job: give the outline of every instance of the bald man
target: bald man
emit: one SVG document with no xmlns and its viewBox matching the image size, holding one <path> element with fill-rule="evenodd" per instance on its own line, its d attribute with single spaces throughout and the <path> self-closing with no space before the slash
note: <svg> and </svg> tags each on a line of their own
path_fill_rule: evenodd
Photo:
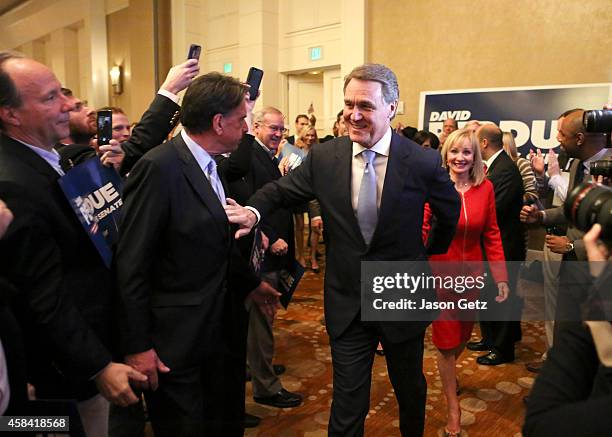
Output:
<svg viewBox="0 0 612 437">
<path fill-rule="evenodd" d="M 502 138 L 503 134 L 500 128 L 493 124 L 484 124 L 478 128 L 476 132 L 486 169 L 487 178 L 493 183 L 494 188 L 497 220 L 500 231 L 506 261 L 524 261 L 526 252 L 524 239 L 516 237 L 524 234 L 519 216 L 522 207 L 524 190 L 521 176 L 517 166 L 503 150 Z M 478 363 L 484 365 L 496 365 L 514 361 L 514 345 L 521 337 L 520 323 L 517 319 L 521 314 L 514 311 L 520 304 L 516 295 L 516 281 L 518 274 L 518 262 L 507 264 L 510 281 L 511 296 L 506 302 L 499 304 L 504 314 L 515 321 L 480 321 L 482 336 L 482 341 L 468 343 L 468 349 L 479 351 L 490 351 L 485 355 L 476 359 Z"/>
<path fill-rule="evenodd" d="M 582 182 L 590 182 L 592 179 L 589 173 L 591 163 L 595 161 L 612 159 L 612 149 L 606 148 L 606 135 L 602 133 L 590 133 L 586 131 L 582 122 L 585 111 L 580 109 L 567 114 L 562 123 L 557 137 L 563 150 L 567 153 L 569 157 L 575 158 L 570 167 L 568 194 Z M 539 223 L 545 226 L 568 224 L 566 235 L 561 236 L 547 235 L 546 240 L 547 247 L 552 251 L 562 255 L 564 261 L 586 261 L 587 257 L 582 238 L 585 234 L 575 227 L 573 223 L 568 223 L 564 211 L 564 205 L 539 211 L 536 205 L 524 206 L 521 212 L 521 219 L 528 223 Z M 588 281 L 588 277 L 584 278 L 578 269 L 569 269 L 562 263 L 560 275 L 560 292 L 558 296 L 556 319 L 561 321 L 578 320 L 581 316 L 578 311 L 579 305 L 585 297 L 586 288 L 581 282 Z M 571 286 L 574 282 L 577 286 Z"/>
<path fill-rule="evenodd" d="M 0 243 L 0 274 L 19 290 L 14 301 L 19 309 L 19 321 L 25 337 L 26 352 L 30 365 L 28 379 L 35 386 L 38 399 L 77 399 L 80 417 L 88 436 L 106 435 L 108 412 L 108 399 L 122 406 L 138 401 L 129 384 L 130 380 L 146 381 L 146 377 L 127 365 L 112 362 L 110 348 L 114 323 L 112 307 L 113 285 L 112 277 L 58 185 L 58 180 L 66 170 L 61 167 L 59 154 L 53 147 L 69 134 L 69 115 L 73 108 L 71 100 L 62 93 L 59 81 L 48 67 L 15 53 L 0 52 L 0 185 L 0 196 L 16 216 Z M 76 429 L 79 417 L 70 417 L 71 430 Z"/>
</svg>

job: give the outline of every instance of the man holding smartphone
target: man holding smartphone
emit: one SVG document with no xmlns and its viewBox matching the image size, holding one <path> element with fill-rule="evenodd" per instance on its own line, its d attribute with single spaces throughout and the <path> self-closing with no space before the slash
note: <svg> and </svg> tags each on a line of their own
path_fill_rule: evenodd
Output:
<svg viewBox="0 0 612 437">
<path fill-rule="evenodd" d="M 119 141 L 113 138 L 108 145 L 98 146 L 97 141 L 92 139 L 91 143 L 71 144 L 64 139 L 55 146 L 61 157 L 60 163 L 63 167 L 68 169 L 95 156 L 98 152 L 104 165 L 114 165 L 122 175 L 126 175 L 137 160 L 149 150 L 164 141 L 178 122 L 180 107 L 178 93 L 187 88 L 193 79 L 199 72 L 199 65 L 197 59 L 190 59 L 182 63 L 172 67 L 169 71 L 164 82 L 158 91 L 149 107 L 132 131 L 127 140 Z M 73 96 L 69 89 L 63 88 L 63 93 L 76 105 L 80 100 Z"/>
<path fill-rule="evenodd" d="M 147 377 L 127 365 L 114 362 L 110 351 L 113 325 L 112 297 L 113 289 L 112 277 L 58 186 L 57 179 L 66 171 L 61 167 L 59 155 L 53 146 L 69 134 L 69 112 L 74 108 L 69 99 L 61 93 L 60 83 L 47 67 L 33 60 L 14 53 L 0 52 L 0 88 L 6 90 L 0 97 L 0 196 L 16 216 L 0 243 L 0 274 L 17 288 L 16 304 L 18 320 L 24 333 L 26 350 L 29 362 L 29 382 L 35 385 L 38 399 L 78 399 L 79 416 L 70 417 L 71 425 L 82 420 L 87 436 L 106 435 L 109 400 L 123 406 L 138 401 L 129 385 L 130 381 L 146 381 Z"/>
</svg>

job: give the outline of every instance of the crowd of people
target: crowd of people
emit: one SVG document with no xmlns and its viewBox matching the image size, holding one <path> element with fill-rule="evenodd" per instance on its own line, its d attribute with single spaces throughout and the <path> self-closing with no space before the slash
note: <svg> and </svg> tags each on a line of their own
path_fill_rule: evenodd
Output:
<svg viewBox="0 0 612 437">
<path fill-rule="evenodd" d="M 430 321 L 368 322 L 361 319 L 361 261 L 402 261 L 462 262 L 475 266 L 475 274 L 491 269 L 490 297 L 498 308 L 516 316 L 501 320 L 480 320 L 481 341 L 469 342 L 476 317 L 444 310 L 433 320 L 433 341 L 447 407 L 446 437 L 461 435 L 460 383 L 454 365 L 465 348 L 483 353 L 476 362 L 490 366 L 513 362 L 521 331 L 517 277 L 527 249 L 526 224 L 556 227 L 546 238 L 544 252 L 565 260 L 608 260 L 609 253 L 597 243 L 600 226 L 585 235 L 550 201 L 590 178 L 590 162 L 612 158 L 605 135 L 584 132 L 581 109 L 568 110 L 558 120 L 558 139 L 570 163 L 549 152 L 547 168 L 541 151 L 519 158 L 513 136 L 491 123 L 445 121 L 441 135 L 392 125 L 400 92 L 395 74 L 386 66 L 368 63 L 354 68 L 344 80 L 344 108 L 337 115 L 333 133 L 319 141 L 313 112 L 296 117 L 294 135 L 287 137 L 286 116 L 272 105 L 255 111 L 248 87 L 231 77 L 212 72 L 200 75 L 198 60 L 191 59 L 172 68 L 141 120 L 132 127 L 122 108 L 111 107 L 113 136 L 108 144 L 98 144 L 95 111 L 61 84 L 49 68 L 17 53 L 0 52 L 0 413 L 8 415 L 41 415 L 59 411 L 70 418 L 73 435 L 102 436 L 142 435 L 147 414 L 156 436 L 243 435 L 245 426 L 256 426 L 260 419 L 245 412 L 245 382 L 252 380 L 254 402 L 279 408 L 299 407 L 304 395 L 285 390 L 279 377 L 285 367 L 274 363 L 274 320 L 286 276 L 296 262 L 306 268 L 305 245 L 310 244 L 309 268 L 319 274 L 320 240 L 325 240 L 325 321 L 332 354 L 333 390 L 328 432 L 330 436 L 362 436 L 368 411 L 374 354 L 381 345 L 399 407 L 399 426 L 402 436 L 424 435 L 427 386 L 423 373 L 423 343 Z M 562 266 L 545 274 L 547 322 L 549 358 L 530 367 L 541 373 L 527 402 L 525 435 L 604 435 L 612 430 L 610 378 L 610 323 L 582 325 L 579 307 L 592 296 L 589 284 L 601 291 L 610 283 L 610 270 L 578 273 Z M 57 182 L 75 167 L 95 158 L 123 177 L 121 213 L 111 268 L 106 267 Z M 261 246 L 266 254 L 261 263 L 253 264 L 253 246 Z M 458 299 L 455 292 L 437 289 L 439 300 Z M 460 297 L 475 302 L 479 291 L 471 288 Z M 305 244 L 305 213 L 309 213 L 309 242 Z M 559 175 L 568 169 L 568 181 Z"/>
</svg>

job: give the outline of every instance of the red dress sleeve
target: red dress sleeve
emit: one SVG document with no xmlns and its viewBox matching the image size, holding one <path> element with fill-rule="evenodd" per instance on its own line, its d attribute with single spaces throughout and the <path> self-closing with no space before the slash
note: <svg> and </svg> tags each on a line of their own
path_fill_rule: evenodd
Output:
<svg viewBox="0 0 612 437">
<path fill-rule="evenodd" d="M 501 236 L 497 222 L 494 192 L 493 187 L 491 182 L 485 179 L 484 183 L 486 190 L 486 204 L 482 206 L 487 208 L 487 212 L 484 226 L 482 234 L 482 240 L 487 260 L 489 262 L 494 279 L 496 283 L 508 281 L 508 277 L 505 262 L 505 258 L 501 240 Z"/>
</svg>

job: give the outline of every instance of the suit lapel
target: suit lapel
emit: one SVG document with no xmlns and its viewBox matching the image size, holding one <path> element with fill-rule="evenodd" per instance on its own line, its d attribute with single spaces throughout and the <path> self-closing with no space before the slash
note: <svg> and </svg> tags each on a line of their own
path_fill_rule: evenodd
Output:
<svg viewBox="0 0 612 437">
<path fill-rule="evenodd" d="M 335 190 L 337 194 L 332 197 L 340 199 L 340 203 L 337 207 L 339 211 L 339 215 L 347 218 L 349 227 L 351 228 L 353 235 L 357 236 L 365 247 L 365 244 L 352 203 L 352 143 L 349 137 L 346 136 L 336 143 L 334 172 L 333 178 L 336 182 L 329 186 L 329 190 Z"/>
<path fill-rule="evenodd" d="M 275 180 L 281 177 L 280 171 L 266 152 L 256 140 L 253 143 L 254 150 L 254 154 L 253 158 L 258 160 L 262 163 L 263 167 L 272 179 Z"/>
<path fill-rule="evenodd" d="M 189 183 L 198 196 L 214 218 L 219 230 L 225 234 L 227 233 L 228 225 L 227 217 L 223 208 L 217 196 L 202 170 L 180 135 L 173 140 L 173 144 L 177 151 L 183 163 L 183 171 Z"/>
<path fill-rule="evenodd" d="M 403 147 L 400 143 L 400 137 L 393 132 L 392 136 L 386 171 L 378 217 L 377 225 L 372 240 L 372 244 L 376 241 L 378 235 L 385 229 L 389 229 L 389 223 L 394 217 L 393 208 L 398 204 L 400 196 L 404 187 L 408 161 L 410 153 L 409 148 Z"/>
<path fill-rule="evenodd" d="M 6 149 L 9 154 L 16 157 L 21 161 L 26 163 L 36 171 L 48 179 L 54 181 L 60 178 L 60 174 L 51 167 L 51 165 L 29 148 L 23 144 L 9 137 L 2 135 L 2 147 Z"/>
</svg>

